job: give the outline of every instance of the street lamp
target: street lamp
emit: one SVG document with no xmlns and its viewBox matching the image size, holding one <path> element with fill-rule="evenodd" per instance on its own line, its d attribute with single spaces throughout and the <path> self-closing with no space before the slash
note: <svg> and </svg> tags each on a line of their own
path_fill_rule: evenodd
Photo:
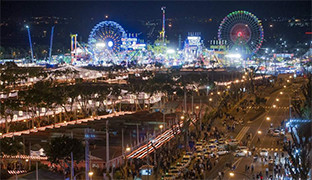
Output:
<svg viewBox="0 0 312 180">
<path fill-rule="evenodd" d="M 276 108 L 276 105 L 273 105 L 273 108 Z"/>
<path fill-rule="evenodd" d="M 126 147 L 126 152 L 130 152 L 131 148 L 130 147 Z"/>
<path fill-rule="evenodd" d="M 186 119 L 185 118 L 183 114 L 180 118 L 182 120 Z"/>
<path fill-rule="evenodd" d="M 285 88 L 286 88 L 286 85 L 282 86 Z"/>
<path fill-rule="evenodd" d="M 91 179 L 92 179 L 92 177 L 94 173 L 93 173 L 91 170 L 88 174 Z"/>
<path fill-rule="evenodd" d="M 199 108 L 199 106 L 194 107 L 198 110 Z"/>
<path fill-rule="evenodd" d="M 229 173 L 230 177 L 234 177 L 235 173 L 234 175 L 234 172 L 231 172 Z"/>
<path fill-rule="evenodd" d="M 209 98 L 209 101 L 212 101 L 212 98 Z"/>
<path fill-rule="evenodd" d="M 276 101 L 278 102 L 279 100 L 277 97 Z"/>
<path fill-rule="evenodd" d="M 262 131 L 259 130 L 257 133 L 260 135 L 261 133 L 262 135 Z"/>
<path fill-rule="evenodd" d="M 159 124 L 159 128 L 161 129 L 162 132 L 163 127 L 162 123 L 160 126 Z"/>
<path fill-rule="evenodd" d="M 280 92 L 281 96 L 283 93 L 284 92 Z"/>
<path fill-rule="evenodd" d="M 266 117 L 266 120 L 269 121 L 270 119 L 270 117 Z"/>
<path fill-rule="evenodd" d="M 208 95 L 208 94 L 210 87 L 208 86 L 206 87 L 207 91 L 207 97 Z"/>
</svg>

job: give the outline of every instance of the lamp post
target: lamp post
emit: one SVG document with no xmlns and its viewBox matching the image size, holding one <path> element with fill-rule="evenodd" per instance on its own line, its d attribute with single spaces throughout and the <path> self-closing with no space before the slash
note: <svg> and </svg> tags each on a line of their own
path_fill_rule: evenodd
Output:
<svg viewBox="0 0 312 180">
<path fill-rule="evenodd" d="M 89 172 L 88 173 L 89 178 L 90 176 L 90 180 L 92 180 L 92 177 L 94 173 L 91 171 Z"/>
<path fill-rule="evenodd" d="M 208 96 L 208 94 L 210 87 L 208 86 L 206 87 L 207 91 L 206 95 Z"/>
</svg>

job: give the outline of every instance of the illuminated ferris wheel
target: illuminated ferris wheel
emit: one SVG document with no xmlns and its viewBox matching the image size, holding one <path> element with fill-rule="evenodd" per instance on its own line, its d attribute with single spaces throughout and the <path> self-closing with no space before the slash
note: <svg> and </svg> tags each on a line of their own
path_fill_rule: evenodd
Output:
<svg viewBox="0 0 312 180">
<path fill-rule="evenodd" d="M 249 12 L 245 11 L 236 11 L 227 15 L 222 21 L 219 27 L 218 32 L 218 40 L 226 40 L 229 50 L 229 52 L 242 54 L 244 56 L 250 56 L 257 52 L 260 48 L 263 42 L 264 34 L 262 24 L 260 20 L 253 14 Z"/>
<path fill-rule="evenodd" d="M 126 37 L 126 33 L 124 29 L 117 23 L 113 21 L 103 21 L 94 26 L 94 27 L 91 32 L 88 39 L 89 51 L 91 52 L 93 60 L 94 63 L 103 64 L 107 65 L 118 64 L 120 60 L 119 61 L 118 54 L 123 50 L 122 47 L 122 40 Z"/>
</svg>

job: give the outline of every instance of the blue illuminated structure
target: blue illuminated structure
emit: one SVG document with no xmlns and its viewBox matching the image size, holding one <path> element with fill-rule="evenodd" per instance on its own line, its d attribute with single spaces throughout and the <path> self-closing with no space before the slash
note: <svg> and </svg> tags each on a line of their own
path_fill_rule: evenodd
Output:
<svg viewBox="0 0 312 180">
<path fill-rule="evenodd" d="M 117 23 L 113 21 L 103 21 L 94 26 L 94 27 L 91 32 L 88 39 L 89 51 L 91 52 L 92 56 L 93 62 L 99 64 L 118 64 L 119 59 L 117 54 L 123 50 L 122 43 L 122 39 L 125 39 L 127 36 L 125 30 Z"/>
<path fill-rule="evenodd" d="M 312 120 L 306 119 L 308 120 L 296 119 L 290 119 L 290 120 L 286 122 L 286 127 L 292 127 L 302 123 L 307 123 L 312 122 Z"/>
<path fill-rule="evenodd" d="M 33 52 L 32 44 L 31 39 L 30 30 L 28 25 L 25 26 L 28 32 L 29 43 L 31 52 L 31 56 L 32 62 L 34 61 Z"/>
</svg>

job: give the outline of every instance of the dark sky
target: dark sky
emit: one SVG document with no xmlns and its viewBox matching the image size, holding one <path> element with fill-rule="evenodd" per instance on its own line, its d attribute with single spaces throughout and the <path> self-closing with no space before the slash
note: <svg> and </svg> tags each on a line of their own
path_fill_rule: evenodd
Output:
<svg viewBox="0 0 312 180">
<path fill-rule="evenodd" d="M 1 18 L 12 17 L 48 16 L 57 16 L 78 18 L 83 20 L 87 18 L 93 17 L 100 20 L 107 14 L 113 19 L 118 20 L 129 20 L 149 18 L 161 18 L 160 9 L 163 5 L 167 7 L 167 17 L 169 18 L 190 16 L 201 17 L 222 17 L 231 12 L 237 10 L 246 10 L 252 12 L 261 19 L 272 16 L 275 17 L 279 16 L 283 17 L 302 16 L 311 16 L 311 1 L 228 1 L 149 1 L 70 1 L 13 1 L 1 0 Z"/>
</svg>

